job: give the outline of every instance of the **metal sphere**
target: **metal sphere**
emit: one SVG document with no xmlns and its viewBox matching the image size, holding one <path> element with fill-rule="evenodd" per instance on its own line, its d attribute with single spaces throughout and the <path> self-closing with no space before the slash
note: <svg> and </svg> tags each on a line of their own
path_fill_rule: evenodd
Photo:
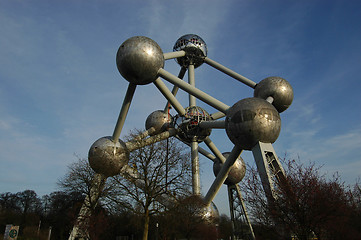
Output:
<svg viewBox="0 0 361 240">
<path fill-rule="evenodd" d="M 219 218 L 219 212 L 216 206 L 213 201 L 209 206 L 206 206 L 206 205 L 203 198 L 199 195 L 190 195 L 183 200 L 179 203 L 181 207 L 182 208 L 183 208 L 187 211 L 189 211 L 196 216 L 200 217 L 204 220 L 208 222 L 212 222 L 216 219 Z"/>
<path fill-rule="evenodd" d="M 188 67 L 191 64 L 193 64 L 195 68 L 200 66 L 200 65 L 204 63 L 203 58 L 207 56 L 207 48 L 206 44 L 202 38 L 197 35 L 193 34 L 188 34 L 179 38 L 176 42 L 173 48 L 173 51 L 178 51 L 182 50 L 186 52 L 186 56 L 178 58 L 176 60 L 178 64 L 184 67 Z"/>
<path fill-rule="evenodd" d="M 167 130 L 170 126 L 172 122 L 172 116 L 169 114 L 161 110 L 158 110 L 153 112 L 147 117 L 146 121 L 145 126 L 147 130 L 151 128 L 152 127 L 154 127 L 155 131 L 150 135 L 155 135 Z"/>
<path fill-rule="evenodd" d="M 97 173 L 103 174 L 108 177 L 113 176 L 119 174 L 121 169 L 129 160 L 129 152 L 124 142 L 119 139 L 119 141 L 115 143 L 110 136 L 106 136 L 108 137 L 103 137 L 94 142 L 90 149 L 88 154 L 88 158 L 91 168 Z"/>
<path fill-rule="evenodd" d="M 251 150 L 258 142 L 271 143 L 275 142 L 279 135 L 281 128 L 281 121 L 279 113 L 272 104 L 260 98 L 245 98 L 247 99 L 240 100 L 229 109 L 226 114 L 226 132 L 230 140 L 236 145 L 246 150 Z"/>
<path fill-rule="evenodd" d="M 186 112 L 184 116 L 178 116 L 175 123 L 178 130 L 178 137 L 185 142 L 190 143 L 194 141 L 201 142 L 207 137 L 211 134 L 211 129 L 203 129 L 198 126 L 200 122 L 212 120 L 210 116 L 205 110 L 200 107 L 196 106 L 190 106 L 185 109 Z"/>
<path fill-rule="evenodd" d="M 272 103 L 278 111 L 278 112 L 282 112 L 286 110 L 291 104 L 294 96 L 292 87 L 291 86 L 288 81 L 280 77 L 269 77 L 264 79 L 259 83 L 257 84 L 255 89 L 254 92 L 254 97 L 265 99 L 270 96 L 274 99 Z"/>
<path fill-rule="evenodd" d="M 244 160 L 239 156 L 236 160 L 231 169 L 224 183 L 224 184 L 229 185 L 233 185 L 238 183 L 244 178 L 246 171 L 246 166 Z M 214 159 L 213 169 L 214 175 L 217 176 L 221 169 L 223 165 L 223 164 L 219 158 Z M 222 154 L 226 159 L 227 159 L 230 153 L 231 152 L 227 152 Z"/>
<path fill-rule="evenodd" d="M 211 202 L 210 206 L 203 208 L 202 215 L 201 217 L 205 220 L 209 222 L 213 222 L 214 220 L 219 218 L 219 213 L 218 209 L 214 203 L 215 202 Z"/>
<path fill-rule="evenodd" d="M 117 67 L 120 73 L 125 79 L 131 83 L 139 85 L 143 85 L 148 84 L 156 80 L 158 76 L 158 70 L 164 66 L 164 58 L 163 53 L 161 49 L 157 43 L 151 39 L 143 36 L 137 36 L 130 38 L 120 45 L 117 53 L 116 60 Z"/>
</svg>

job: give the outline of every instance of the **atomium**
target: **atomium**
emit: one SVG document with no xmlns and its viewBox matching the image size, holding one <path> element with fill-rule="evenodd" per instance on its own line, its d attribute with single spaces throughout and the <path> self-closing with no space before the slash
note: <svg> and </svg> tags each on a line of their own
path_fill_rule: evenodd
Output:
<svg viewBox="0 0 361 240">
<path fill-rule="evenodd" d="M 192 183 L 193 196 L 200 198 L 205 207 L 200 214 L 208 218 L 216 217 L 218 213 L 213 201 L 223 184 L 227 185 L 231 213 L 233 221 L 244 221 L 234 213 L 235 209 L 245 217 L 247 223 L 235 224 L 233 226 L 248 226 L 251 234 L 247 239 L 255 239 L 238 185 L 245 175 L 246 168 L 243 160 L 240 156 L 243 150 L 252 151 L 264 190 L 269 201 L 276 199 L 275 183 L 284 179 L 284 170 L 272 146 L 279 136 L 281 128 L 281 120 L 280 113 L 286 110 L 291 104 L 293 100 L 293 90 L 289 82 L 280 77 L 268 77 L 257 83 L 245 77 L 209 58 L 205 41 L 196 34 L 188 34 L 179 38 L 174 45 L 173 52 L 164 53 L 159 45 L 152 39 L 142 36 L 131 37 L 120 45 L 116 57 L 116 64 L 120 73 L 129 83 L 114 131 L 112 136 L 100 138 L 90 147 L 88 159 L 91 166 L 98 175 L 98 181 L 128 170 L 132 171 L 132 167 L 128 166 L 129 152 L 136 150 L 136 145 L 142 147 L 174 136 L 191 147 Z M 135 138 L 139 143 L 129 142 L 125 143 L 119 139 L 137 86 L 150 84 L 154 85 L 166 99 L 164 110 L 157 110 L 152 112 L 145 121 L 145 131 Z M 245 85 L 253 89 L 253 97 L 247 96 L 229 103 L 224 103 L 196 87 L 194 69 L 206 64 Z M 199 153 L 213 161 L 215 179 L 204 196 L 201 195 Z M 234 147 L 228 152 L 222 153 L 211 139 L 212 129 L 222 129 Z M 164 61 L 174 58 L 181 67 L 179 74 L 175 75 L 164 69 Z M 177 90 L 184 90 L 189 96 L 189 105 L 184 107 L 177 98 Z M 101 189 L 99 182 L 95 180 L 91 191 L 95 192 Z M 206 110 L 197 105 L 196 100 L 200 100 L 212 110 Z M 79 226 L 75 224 L 71 237 L 79 231 Z M 91 211 L 86 211 L 79 214 L 79 221 Z M 173 86 L 172 92 L 163 81 L 163 79 Z M 182 79 L 188 70 L 188 83 Z M 242 229 L 234 229 L 235 233 L 242 232 Z M 210 152 L 200 145 L 204 143 Z M 247 236 L 236 236 L 243 239 Z M 207 111 L 214 111 L 210 115 Z M 140 184 L 139 189 L 144 185 Z"/>
</svg>

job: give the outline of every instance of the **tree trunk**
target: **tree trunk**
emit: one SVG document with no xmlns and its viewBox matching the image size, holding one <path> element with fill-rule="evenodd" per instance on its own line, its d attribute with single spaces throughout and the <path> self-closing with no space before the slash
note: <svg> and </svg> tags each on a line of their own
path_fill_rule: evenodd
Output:
<svg viewBox="0 0 361 240">
<path fill-rule="evenodd" d="M 148 238 L 149 222 L 149 211 L 148 207 L 145 211 L 144 218 L 144 227 L 143 236 L 142 240 L 147 240 Z"/>
</svg>

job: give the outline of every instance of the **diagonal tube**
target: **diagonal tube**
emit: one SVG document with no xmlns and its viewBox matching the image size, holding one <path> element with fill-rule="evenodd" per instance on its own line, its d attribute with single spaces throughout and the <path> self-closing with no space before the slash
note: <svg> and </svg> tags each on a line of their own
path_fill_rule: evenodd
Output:
<svg viewBox="0 0 361 240">
<path fill-rule="evenodd" d="M 207 57 L 205 57 L 204 60 L 204 62 L 213 67 L 224 73 L 245 84 L 253 88 L 255 88 L 255 87 L 257 84 L 251 80 L 237 73 L 230 69 Z"/>
<path fill-rule="evenodd" d="M 178 113 L 178 114 L 182 116 L 185 114 L 185 110 L 183 107 L 175 97 L 170 91 L 164 83 L 160 78 L 157 78 L 154 82 L 155 85 L 163 95 L 168 100 Z"/>
<path fill-rule="evenodd" d="M 219 159 L 220 159 L 221 163 L 224 163 L 226 160 L 222 153 L 219 150 L 211 140 L 208 136 L 204 141 L 205 143 L 215 156 Z"/>
<path fill-rule="evenodd" d="M 229 109 L 229 106 L 216 99 L 200 90 L 183 81 L 172 74 L 168 72 L 162 68 L 158 69 L 158 74 L 163 78 L 187 92 L 193 95 L 204 102 L 224 113 Z"/>
<path fill-rule="evenodd" d="M 129 83 L 128 87 L 123 103 L 114 131 L 112 137 L 113 142 L 118 142 L 125 120 L 129 110 L 132 99 L 133 98 L 136 87 L 136 85 L 131 83 Z"/>
<path fill-rule="evenodd" d="M 241 154 L 242 150 L 239 146 L 235 145 L 232 150 L 230 154 L 225 162 L 222 167 L 216 178 L 212 184 L 204 199 L 205 205 L 209 206 L 218 192 L 222 185 L 226 179 L 231 168 L 236 160 L 239 156 Z"/>
<path fill-rule="evenodd" d="M 161 133 L 150 137 L 139 141 L 130 141 L 125 143 L 128 150 L 131 152 L 138 149 L 155 143 L 166 139 L 170 137 L 175 136 L 177 132 L 177 130 L 173 128 L 172 128 L 167 131 Z"/>
<path fill-rule="evenodd" d="M 178 77 L 179 79 L 183 79 L 184 76 L 187 70 L 187 68 L 182 66 L 180 72 L 179 71 Z M 178 86 L 174 86 L 172 90 L 172 94 L 175 96 L 176 96 L 179 89 L 179 87 Z M 164 112 L 168 113 L 167 112 L 169 111 L 170 105 L 169 101 L 168 101 L 165 107 Z"/>
<path fill-rule="evenodd" d="M 217 112 L 212 114 L 211 115 L 211 119 L 215 120 L 225 117 L 226 114 L 222 112 Z"/>
</svg>

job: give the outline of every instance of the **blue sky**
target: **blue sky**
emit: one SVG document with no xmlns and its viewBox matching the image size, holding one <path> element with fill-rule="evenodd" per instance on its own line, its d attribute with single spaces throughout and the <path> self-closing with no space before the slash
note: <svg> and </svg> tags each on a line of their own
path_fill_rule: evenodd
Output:
<svg viewBox="0 0 361 240">
<path fill-rule="evenodd" d="M 74 154 L 86 158 L 90 145 L 98 138 L 112 134 L 128 84 L 117 71 L 115 57 L 119 45 L 132 36 L 147 36 L 156 41 L 165 52 L 170 52 L 176 40 L 184 34 L 195 33 L 202 37 L 208 45 L 208 57 L 257 82 L 269 76 L 279 76 L 288 80 L 294 89 L 294 101 L 290 108 L 281 114 L 282 124 L 281 133 L 274 147 L 279 156 L 298 157 L 306 163 L 312 161 L 323 166 L 322 170 L 330 175 L 338 171 L 345 183 L 352 184 L 361 174 L 361 158 L 359 152 L 361 141 L 360 67 L 361 59 L 361 2 L 355 0 L 341 1 L 256 1 L 252 0 L 204 1 L 130 1 L 41 1 L 0 0 L 0 192 L 16 192 L 33 188 L 40 196 L 57 190 L 56 181 L 66 173 L 67 165 L 77 160 Z M 242 99 L 253 95 L 252 89 L 206 65 L 196 68 L 195 78 L 197 87 L 230 106 Z M 147 116 L 155 110 L 164 108 L 165 100 L 151 83 L 137 88 L 121 137 L 134 128 L 143 128 Z M 207 191 L 214 178 L 209 160 L 201 157 L 201 168 L 203 192 Z M 211 138 L 222 152 L 231 151 L 232 145 L 223 130 L 213 130 Z M 227 212 L 227 198 L 224 186 L 215 201 L 221 212 Z M 172 60 L 165 63 L 165 70 L 177 75 L 180 67 Z M 253 162 L 252 153 L 246 152 L 241 156 L 249 163 Z M 187 105 L 187 95 L 180 93 L 179 98 L 183 105 Z M 197 103 L 211 113 L 216 112 L 198 100 Z"/>
</svg>

